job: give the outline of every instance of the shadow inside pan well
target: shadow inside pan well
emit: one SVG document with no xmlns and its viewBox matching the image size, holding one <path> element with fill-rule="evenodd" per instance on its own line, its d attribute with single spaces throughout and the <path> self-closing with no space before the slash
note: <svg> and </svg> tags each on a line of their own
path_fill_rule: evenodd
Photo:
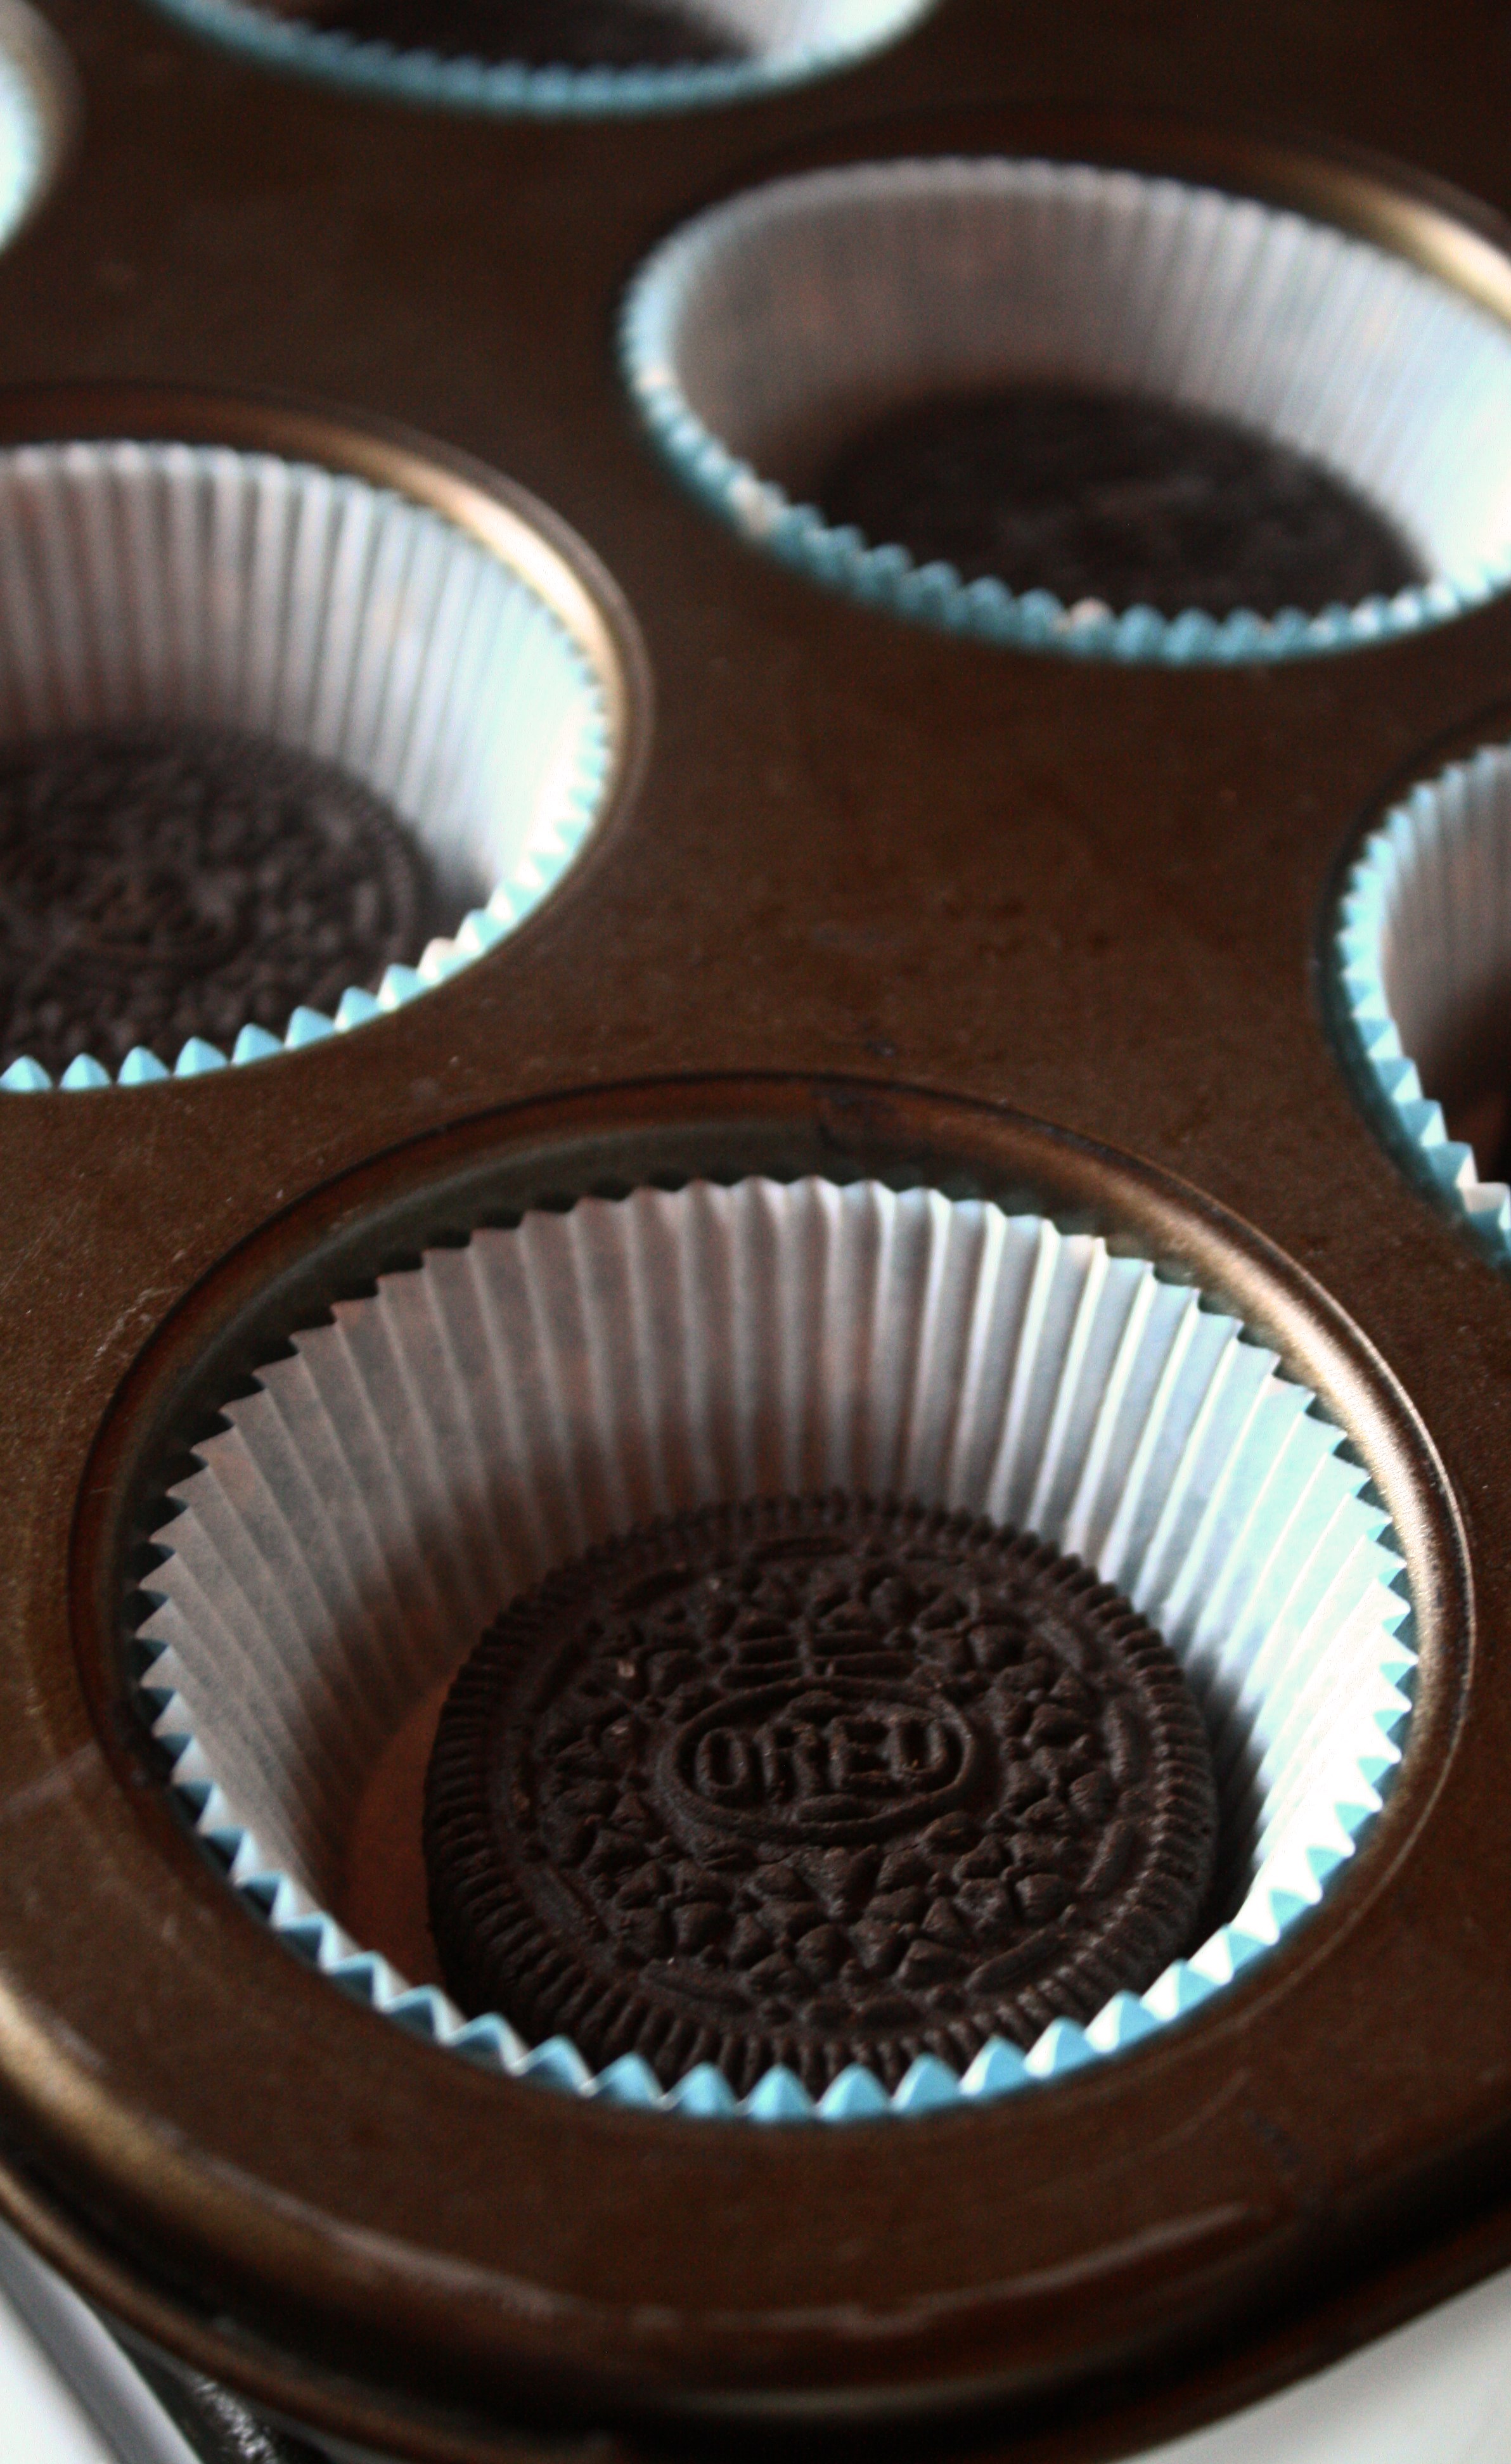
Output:
<svg viewBox="0 0 1511 2464">
<path fill-rule="evenodd" d="M 839 71 L 904 35 L 931 12 L 938 0 L 157 0 L 157 5 L 201 33 L 249 54 L 265 64 L 351 88 L 384 91 L 415 104 L 541 117 L 598 117 L 716 106 Z"/>
<path fill-rule="evenodd" d="M 748 9 L 688 5 L 686 0 L 261 0 L 269 14 L 363 43 L 383 43 L 398 51 L 424 51 L 443 59 L 475 59 L 537 68 L 606 69 L 670 68 L 744 61 L 754 56 L 756 37 Z"/>
</svg>

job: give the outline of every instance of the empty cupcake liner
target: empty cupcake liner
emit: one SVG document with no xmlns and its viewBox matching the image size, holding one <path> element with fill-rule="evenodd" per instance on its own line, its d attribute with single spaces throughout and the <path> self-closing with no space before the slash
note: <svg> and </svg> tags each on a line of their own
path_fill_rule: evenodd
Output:
<svg viewBox="0 0 1511 2464">
<path fill-rule="evenodd" d="M 22 0 L 0 0 L 0 249 L 10 244 L 46 193 L 66 148 L 77 108 L 73 72 L 53 30 Z"/>
<path fill-rule="evenodd" d="M 1511 745 L 1494 744 L 1415 785 L 1366 840 L 1347 875 L 1333 937 L 1337 979 L 1357 1050 L 1383 1122 L 1419 1182 L 1501 1264 L 1511 1264 L 1511 1188 L 1481 1177 L 1473 1147 L 1450 1133 L 1438 1094 L 1487 1063 L 1511 1091 Z"/>
<path fill-rule="evenodd" d="M 935 0 L 698 0 L 694 13 L 715 33 L 733 37 L 749 55 L 730 61 L 661 66 L 542 67 L 449 56 L 353 36 L 284 14 L 257 0 L 156 0 L 158 6 L 200 34 L 273 68 L 317 77 L 352 90 L 383 93 L 422 106 L 548 118 L 624 116 L 734 103 L 839 71 L 901 37 L 935 5 Z"/>
<path fill-rule="evenodd" d="M 616 751 L 604 678 L 524 570 L 422 502 L 345 473 L 214 444 L 71 441 L 0 451 L 0 743 L 149 719 L 226 724 L 335 762 L 386 802 L 432 859 L 459 917 L 458 929 L 389 968 L 377 993 L 353 985 L 332 1014 L 296 1006 L 281 1042 L 292 1049 L 358 1025 L 435 985 L 500 941 L 557 884 L 582 844 L 602 799 Z M 282 1048 L 276 1035 L 248 1023 L 229 1054 L 197 1037 L 173 1057 L 134 1049 L 118 1072 L 122 1085 L 258 1060 Z M 12 1056 L 0 1087 L 29 1092 L 53 1083 L 36 1060 Z M 110 1073 L 85 1053 L 62 1076 L 65 1088 L 108 1086 Z"/>
<path fill-rule="evenodd" d="M 836 2120 L 996 2096 L 1119 2051 L 1203 2003 L 1314 1908 L 1379 1807 L 1400 1754 L 1414 1662 L 1402 1562 L 1342 1431 L 1212 1299 L 1089 1235 L 926 1189 L 753 1178 L 580 1202 L 433 1252 L 301 1333 L 225 1412 L 174 1497 L 142 1635 L 144 1703 L 181 1794 L 236 1886 L 290 1943 L 359 1997 L 423 2035 L 519 2077 L 671 2112 Z M 1180 1655 L 1215 1746 L 1234 1918 L 1140 1994 L 1120 1993 L 1084 2028 L 1062 2018 L 1027 2052 L 995 2039 L 962 2078 L 928 2057 L 889 2099 L 871 2073 L 852 2067 L 814 2105 L 790 2072 L 770 2071 L 743 2103 L 705 2066 L 665 2094 L 634 2056 L 595 2077 L 562 2037 L 530 2047 L 500 2013 L 466 2020 L 438 1990 L 409 1984 L 327 1914 L 363 1783 L 406 1713 L 455 1669 L 503 1603 L 561 1562 L 637 1522 L 712 1500 L 841 1486 L 990 1515 L 1077 1554 L 1129 1596 Z"/>
<path fill-rule="evenodd" d="M 870 164 L 799 175 L 743 193 L 697 216 L 660 247 L 633 282 L 623 319 L 622 355 L 629 389 L 655 442 L 684 483 L 743 537 L 812 581 L 922 623 L 1016 647 L 1125 660 L 1179 663 L 1272 659 L 1363 646 L 1443 620 L 1502 589 L 1511 574 L 1511 330 L 1464 294 L 1407 259 L 1296 212 L 1165 177 L 1050 161 L 938 159 Z M 824 455 L 869 417 L 931 398 L 1026 382 L 1070 384 L 1219 415 L 1312 459 L 1387 518 L 1430 578 L 1391 598 L 1266 615 L 1064 604 L 1045 590 L 1016 593 L 990 577 L 965 584 L 950 563 L 916 564 L 906 548 L 833 525 L 804 495 Z"/>
</svg>

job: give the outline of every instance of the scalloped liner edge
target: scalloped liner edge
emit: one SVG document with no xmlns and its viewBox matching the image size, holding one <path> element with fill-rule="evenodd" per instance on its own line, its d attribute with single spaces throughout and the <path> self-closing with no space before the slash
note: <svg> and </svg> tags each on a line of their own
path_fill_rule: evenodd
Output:
<svg viewBox="0 0 1511 2464">
<path fill-rule="evenodd" d="M 1337 602 L 1313 614 L 1290 607 L 1272 617 L 1239 608 L 1219 619 L 1195 606 L 1170 618 L 1145 604 L 1118 611 L 1092 598 L 1069 606 L 1049 590 L 1018 593 L 994 576 L 967 583 L 945 560 L 920 565 L 901 542 L 873 543 L 854 525 L 832 525 L 815 504 L 796 500 L 732 451 L 692 411 L 674 374 L 665 328 L 683 277 L 695 262 L 703 240 L 700 216 L 661 244 L 633 278 L 621 316 L 620 349 L 624 380 L 652 443 L 686 489 L 734 532 L 811 583 L 916 624 L 1013 649 L 1121 662 L 1186 666 L 1274 661 L 1360 649 L 1407 636 L 1475 608 L 1511 584 L 1511 559 L 1483 561 L 1459 572 L 1349 606 Z"/>
<path fill-rule="evenodd" d="M 161 11 L 207 39 L 268 67 L 310 76 L 356 92 L 378 92 L 419 105 L 545 118 L 603 118 L 685 110 L 750 100 L 845 70 L 909 33 L 937 7 L 937 0 L 913 0 L 867 36 L 846 41 L 812 41 L 776 58 L 642 69 L 547 67 L 457 58 L 276 20 L 247 0 L 154 0 Z"/>
<path fill-rule="evenodd" d="M 379 1953 L 361 1949 L 288 1874 L 265 1866 L 252 1832 L 235 1823 L 189 1729 L 178 1696 L 158 1694 L 154 1736 L 174 1757 L 171 1780 L 198 1833 L 215 1854 L 243 1899 L 288 1945 L 359 2001 L 420 2036 L 498 2072 L 591 2100 L 700 2119 L 741 2118 L 756 2122 L 840 2122 L 912 2114 L 986 2101 L 1055 2079 L 1135 2045 L 1203 2005 L 1313 1910 L 1383 1804 L 1381 1787 L 1402 1757 L 1398 1735 L 1411 1716 L 1411 1698 L 1400 1689 L 1415 1670 L 1415 1656 L 1402 1643 L 1397 1661 L 1382 1668 L 1375 1711 L 1379 1748 L 1349 1766 L 1354 1784 L 1332 1803 L 1330 1827 L 1303 1849 L 1268 1861 L 1237 1914 L 1188 1959 L 1174 1960 L 1141 1996 L 1119 1992 L 1085 2025 L 1058 2018 L 1027 2052 L 998 2037 L 988 2040 L 962 2078 L 935 2057 L 919 2057 L 891 2096 L 864 2065 L 850 2065 L 816 2101 L 783 2065 L 769 2070 L 746 2098 L 738 2100 L 719 2071 L 703 2064 L 665 2092 L 640 2056 L 625 2056 L 594 2076 L 570 2039 L 558 2035 L 532 2047 L 496 2013 L 468 2020 L 437 1987 L 407 1985 Z M 149 1663 L 138 1685 L 149 1705 L 155 1701 Z"/>
<path fill-rule="evenodd" d="M 1424 1094 L 1416 1061 L 1405 1052 L 1386 991 L 1381 965 L 1381 927 L 1419 825 L 1414 798 L 1434 799 L 1443 781 L 1465 774 L 1476 756 L 1425 781 L 1391 810 L 1382 824 L 1369 835 L 1347 874 L 1332 938 L 1336 979 L 1362 1063 L 1387 1130 L 1404 1149 L 1412 1179 L 1452 1219 L 1461 1224 L 1498 1265 L 1511 1266 L 1511 1186 L 1479 1178 L 1473 1147 L 1451 1136 L 1440 1102 Z"/>
<path fill-rule="evenodd" d="M 115 1078 L 89 1053 L 77 1055 L 55 1083 L 57 1092 L 145 1084 L 251 1064 L 296 1050 L 390 1013 L 458 974 L 503 941 L 548 896 L 570 869 L 595 820 L 611 756 L 599 693 L 585 660 L 580 670 L 597 704 L 598 725 L 580 759 L 566 815 L 555 817 L 531 839 L 513 872 L 493 890 L 485 907 L 469 911 L 453 936 L 431 938 L 415 966 L 389 965 L 375 995 L 356 985 L 346 988 L 333 1016 L 301 1004 L 291 1013 L 282 1040 L 253 1023 L 243 1026 L 230 1054 L 201 1037 L 191 1037 L 183 1045 L 172 1067 L 141 1045 L 127 1053 Z M 54 1090 L 55 1081 L 36 1060 L 22 1054 L 0 1072 L 0 1091 L 29 1093 Z"/>
<path fill-rule="evenodd" d="M 1405 1565 L 1376 1533 L 1375 1546 L 1393 1566 L 1377 1617 L 1382 1646 L 1361 1705 L 1375 1735 L 1367 1749 L 1347 1751 L 1301 1839 L 1287 1838 L 1263 1861 L 1237 1913 L 1190 1956 L 1172 1962 L 1141 1996 L 1120 1991 L 1085 2025 L 1058 2018 L 1027 2051 L 996 2036 L 983 2046 L 962 2078 L 935 2057 L 920 2057 L 891 2096 L 864 2065 L 850 2065 L 816 2102 L 784 2065 L 771 2068 L 743 2100 L 712 2065 L 700 2065 L 665 2092 L 641 2057 L 624 2056 L 595 2076 L 569 2038 L 556 2035 L 532 2048 L 499 2013 L 467 2018 L 439 1988 L 409 1985 L 380 1953 L 361 1948 L 289 1874 L 267 1861 L 251 1828 L 237 1820 L 194 1733 L 188 1709 L 178 1692 L 152 1683 L 152 1671 L 172 1644 L 138 1634 L 144 1659 L 136 1684 L 155 1740 L 170 1759 L 171 1784 L 195 1829 L 244 1901 L 292 1948 L 358 2000 L 409 2032 L 499 2073 L 587 2099 L 698 2119 L 833 2123 L 910 2115 L 989 2101 L 1051 2081 L 1129 2049 L 1196 2010 L 1312 1913 L 1359 1847 L 1401 1759 L 1417 1656 L 1398 1631 L 1410 1613 Z M 1347 1432 L 1328 1421 L 1340 1444 Z"/>
</svg>

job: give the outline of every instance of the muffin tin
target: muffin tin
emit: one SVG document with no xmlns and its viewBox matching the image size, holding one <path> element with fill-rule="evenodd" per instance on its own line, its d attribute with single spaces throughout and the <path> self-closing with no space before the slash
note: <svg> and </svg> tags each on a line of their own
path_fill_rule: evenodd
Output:
<svg viewBox="0 0 1511 2464">
<path fill-rule="evenodd" d="M 827 2454 L 1085 2457 L 1128 2451 L 1277 2385 L 1507 2257 L 1504 1754 L 1505 1284 L 1382 1139 L 1334 946 L 1351 864 L 1394 802 L 1496 735 L 1511 636 L 1507 598 L 1319 659 L 1074 660 L 893 619 L 752 552 L 647 451 L 614 355 L 628 286 L 670 233 L 736 194 L 852 165 L 999 156 L 1237 195 L 1391 250 L 1499 317 L 1511 291 L 1500 131 L 1511 54 L 1492 11 L 1458 0 L 1448 43 L 1380 1 L 1337 27 L 1253 9 L 1174 17 L 1155 40 L 1104 0 L 1078 18 L 1073 73 L 1051 24 L 948 0 L 863 64 L 756 101 L 586 121 L 445 114 L 274 75 L 124 0 L 49 1 L 85 102 L 72 166 L 0 262 L 5 449 L 219 436 L 313 467 L 438 473 L 527 518 L 591 604 L 617 716 L 613 780 L 578 861 L 515 933 L 410 1003 L 256 1067 L 0 1096 L 9 1353 L 1 1798 L 14 1844 L 0 1866 L 0 2192 L 7 2213 L 131 2336 L 348 2447 L 477 2463 L 605 2439 L 631 2458 L 810 2443 Z M 751 1184 L 880 1190 L 1022 1220 L 1216 1306 L 1272 1355 L 1386 1550 L 1410 1697 L 1310 1898 L 1158 2035 L 1002 2099 L 821 2129 L 636 2110 L 447 2057 L 419 2002 L 395 2028 L 378 1965 L 344 1996 L 228 1888 L 217 1804 L 170 1719 L 155 1746 L 139 1694 L 165 1507 L 293 1367 L 290 1341 L 530 1221 Z"/>
</svg>

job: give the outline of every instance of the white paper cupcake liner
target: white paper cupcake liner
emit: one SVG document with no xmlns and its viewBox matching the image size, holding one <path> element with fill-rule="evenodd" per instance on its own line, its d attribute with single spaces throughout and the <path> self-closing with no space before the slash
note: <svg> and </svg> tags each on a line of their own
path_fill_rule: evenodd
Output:
<svg viewBox="0 0 1511 2464">
<path fill-rule="evenodd" d="M 403 2024 L 511 2073 L 675 2112 L 841 2119 L 996 2095 L 1118 2051 L 1200 2004 L 1313 1908 L 1375 1813 L 1399 1757 L 1413 1667 L 1402 1564 L 1340 1430 L 1230 1314 L 1094 1237 L 927 1190 L 754 1179 L 582 1201 L 433 1253 L 300 1334 L 199 1449 L 152 1581 L 143 1689 L 178 1787 L 239 1888 L 319 1968 Z M 1124 1591 L 1177 1652 L 1202 1705 L 1215 1749 L 1236 1916 L 1139 1996 L 1121 1992 L 1084 2028 L 1060 2019 L 1028 2053 L 995 2039 L 963 2078 L 926 2058 L 890 2099 L 869 2072 L 848 2070 L 815 2106 L 789 2072 L 771 2071 L 743 2103 L 706 2067 L 664 2094 L 636 2057 L 596 2078 L 561 2037 L 530 2048 L 500 2014 L 466 2020 L 439 1991 L 409 1985 L 327 1914 L 363 1783 L 406 1713 L 452 1672 L 503 1603 L 559 1563 L 635 1523 L 714 1500 L 837 1486 L 912 1498 L 1030 1529 Z"/>
<path fill-rule="evenodd" d="M 700 0 L 697 12 L 713 31 L 737 38 L 750 48 L 747 59 L 668 66 L 540 67 L 447 56 L 353 37 L 280 15 L 252 0 L 157 0 L 157 5 L 197 33 L 275 69 L 313 77 L 350 90 L 383 93 L 421 106 L 547 118 L 600 118 L 690 109 L 737 102 L 843 70 L 902 36 L 936 5 L 936 0 Z"/>
<path fill-rule="evenodd" d="M 1481 1177 L 1473 1147 L 1452 1136 L 1435 1092 L 1479 1064 L 1511 1089 L 1506 1026 L 1511 1018 L 1511 745 L 1494 745 L 1417 784 L 1365 842 L 1347 878 L 1333 939 L 1337 977 L 1357 1049 L 1392 1142 L 1421 1184 L 1501 1264 L 1511 1264 L 1511 1189 Z"/>
<path fill-rule="evenodd" d="M 425 504 L 351 473 L 216 444 L 75 441 L 0 451 L 0 742 L 152 719 L 221 723 L 334 761 L 385 801 L 432 860 L 459 918 L 458 930 L 389 968 L 378 992 L 350 987 L 333 1014 L 296 1007 L 281 1042 L 291 1049 L 354 1027 L 428 989 L 496 944 L 548 893 L 570 865 L 598 813 L 616 751 L 603 675 L 522 567 Z M 281 1048 L 278 1037 L 249 1023 L 229 1054 L 195 1037 L 175 1056 L 134 1049 L 118 1072 L 123 1085 L 263 1059 Z M 33 1058 L 16 1055 L 0 1078 L 10 1091 L 44 1090 L 53 1082 Z M 65 1088 L 108 1086 L 108 1071 L 86 1053 L 63 1074 Z"/>
<path fill-rule="evenodd" d="M 698 215 L 658 249 L 632 284 L 623 323 L 623 366 L 642 418 L 679 477 L 743 537 L 813 581 L 923 623 L 1020 648 L 1169 664 L 1269 659 L 1358 647 L 1443 620 L 1502 588 L 1511 575 L 1511 330 L 1444 280 L 1369 243 L 1285 209 L 1167 178 L 1047 161 L 942 159 L 872 164 L 799 175 L 749 191 Z M 1016 594 L 995 578 L 963 583 L 952 564 L 917 565 L 906 548 L 832 525 L 804 496 L 826 453 L 873 415 L 921 400 L 1026 382 L 1057 383 L 1127 393 L 1222 417 L 1307 456 L 1386 517 L 1430 579 L 1391 599 L 1268 615 L 1063 604 L 1045 590 Z"/>
<path fill-rule="evenodd" d="M 53 30 L 22 0 L 0 0 L 0 249 L 9 245 L 46 194 L 66 149 L 77 115 L 77 97 L 72 68 Z"/>
</svg>

